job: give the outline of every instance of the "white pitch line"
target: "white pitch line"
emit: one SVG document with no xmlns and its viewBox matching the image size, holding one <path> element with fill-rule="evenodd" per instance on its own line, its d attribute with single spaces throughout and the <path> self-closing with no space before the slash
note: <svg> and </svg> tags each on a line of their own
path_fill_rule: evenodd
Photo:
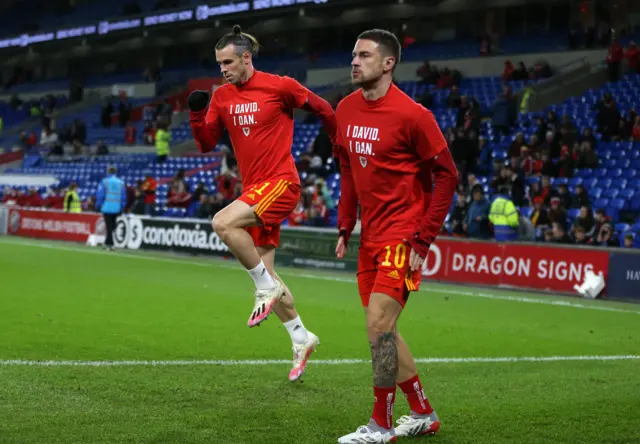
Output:
<svg viewBox="0 0 640 444">
<path fill-rule="evenodd" d="M 566 300 L 559 300 L 548 298 L 539 298 L 524 296 L 514 296 L 494 294 L 482 292 L 460 290 L 448 288 L 436 288 L 433 292 L 455 295 L 488 299 L 566 307 L 582 309 L 640 315 L 640 311 L 636 311 L 602 305 L 594 305 Z M 207 262 L 174 258 L 168 258 L 141 254 L 129 253 L 120 249 L 117 254 L 111 254 L 98 250 L 72 246 L 43 243 L 32 243 L 22 240 L 5 238 L 0 238 L 0 242 L 16 245 L 29 246 L 48 249 L 93 254 L 108 255 L 113 258 L 122 257 L 133 259 L 151 261 L 189 265 L 201 267 L 212 267 L 212 262 Z M 355 278 L 312 274 L 308 273 L 300 273 L 283 270 L 278 272 L 280 275 L 327 281 L 347 283 L 357 283 Z M 241 268 L 222 261 L 216 261 L 214 266 L 241 271 Z M 421 291 L 432 291 L 427 286 L 430 281 L 424 281 Z"/>
<path fill-rule="evenodd" d="M 291 360 L 140 360 L 86 361 L 62 360 L 0 360 L 0 366 L 64 367 L 116 367 L 139 366 L 256 366 L 281 365 L 291 365 Z M 414 360 L 418 363 L 427 364 L 512 363 L 531 362 L 535 363 L 550 362 L 593 361 L 607 361 L 640 360 L 640 355 L 578 355 L 573 356 L 511 357 L 470 357 L 418 358 Z M 369 364 L 371 360 L 357 359 L 335 359 L 331 360 L 313 360 L 309 362 L 314 365 L 344 365 Z"/>
</svg>

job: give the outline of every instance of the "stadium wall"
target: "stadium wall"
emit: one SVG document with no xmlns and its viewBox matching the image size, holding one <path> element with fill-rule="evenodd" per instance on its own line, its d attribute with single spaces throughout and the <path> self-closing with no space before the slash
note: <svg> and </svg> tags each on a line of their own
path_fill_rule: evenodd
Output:
<svg viewBox="0 0 640 444">
<path fill-rule="evenodd" d="M 576 294 L 572 287 L 583 283 L 586 271 L 603 274 L 607 284 L 602 298 L 640 302 L 640 253 L 625 250 L 517 243 L 503 243 L 462 240 L 442 236 L 432 246 L 422 270 L 423 280 L 508 288 L 525 289 L 565 294 Z M 118 219 L 114 240 L 117 247 L 135 250 L 167 251 L 209 256 L 232 257 L 227 247 L 213 231 L 209 219 L 174 219 L 124 215 Z M 0 228 L 8 235 L 86 243 L 100 243 L 104 236 L 105 226 L 101 216 L 94 213 L 71 214 L 63 212 L 0 206 Z M 283 227 L 280 247 L 276 259 L 279 265 L 286 266 L 356 272 L 359 234 L 354 233 L 344 260 L 337 261 L 334 254 L 336 237 L 335 230 Z"/>
<path fill-rule="evenodd" d="M 597 64 L 605 61 L 607 50 L 599 49 L 597 50 L 571 51 L 544 53 L 522 54 L 518 55 L 514 54 L 485 57 L 478 57 L 459 59 L 435 60 L 429 60 L 430 63 L 441 68 L 445 67 L 458 70 L 467 77 L 494 76 L 501 74 L 504 68 L 504 61 L 508 59 L 515 63 L 523 61 L 528 67 L 542 60 L 547 61 L 552 68 L 556 69 L 571 62 L 582 59 L 591 64 Z M 348 56 L 345 60 L 345 66 L 340 68 L 322 69 L 313 69 L 308 72 L 306 84 L 310 87 L 315 87 L 338 83 L 349 77 L 349 61 Z M 399 65 L 394 76 L 399 81 L 418 81 L 417 71 L 423 62 L 406 62 Z"/>
</svg>

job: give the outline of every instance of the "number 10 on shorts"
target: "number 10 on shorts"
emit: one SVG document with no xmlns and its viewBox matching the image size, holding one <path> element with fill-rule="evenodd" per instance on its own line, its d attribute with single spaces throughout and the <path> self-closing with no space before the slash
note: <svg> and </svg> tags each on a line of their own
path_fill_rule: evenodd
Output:
<svg viewBox="0 0 640 444">
<path fill-rule="evenodd" d="M 394 253 L 393 264 L 397 269 L 401 269 L 404 267 L 406 260 L 407 246 L 403 243 L 399 243 L 394 248 L 389 245 L 385 246 L 385 258 L 381 265 L 387 267 L 393 266 L 390 260 L 393 252 Z"/>
</svg>

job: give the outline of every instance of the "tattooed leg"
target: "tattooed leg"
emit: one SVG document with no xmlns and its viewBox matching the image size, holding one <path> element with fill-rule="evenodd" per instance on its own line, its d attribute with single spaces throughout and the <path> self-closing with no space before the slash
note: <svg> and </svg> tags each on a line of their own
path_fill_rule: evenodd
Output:
<svg viewBox="0 0 640 444">
<path fill-rule="evenodd" d="M 396 337 L 393 332 L 383 332 L 379 333 L 375 333 L 375 338 L 371 345 L 373 372 L 373 382 L 375 387 L 394 387 L 396 383 L 396 379 L 398 372 L 399 365 L 398 358 L 398 351 Z"/>
<path fill-rule="evenodd" d="M 396 322 L 402 310 L 401 305 L 389 296 L 378 293 L 373 293 L 370 298 L 369 306 L 366 310 L 367 320 L 367 330 L 371 348 L 374 386 L 379 387 L 395 387 L 399 368 L 398 349 L 398 342 L 396 334 Z"/>
</svg>

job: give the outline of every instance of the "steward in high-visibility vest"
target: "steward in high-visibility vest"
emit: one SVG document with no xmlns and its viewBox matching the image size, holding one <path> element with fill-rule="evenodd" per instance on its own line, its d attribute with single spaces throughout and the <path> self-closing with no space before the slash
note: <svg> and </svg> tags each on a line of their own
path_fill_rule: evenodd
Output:
<svg viewBox="0 0 640 444">
<path fill-rule="evenodd" d="M 509 197 L 509 192 L 507 187 L 501 187 L 498 195 L 493 201 L 490 208 L 489 220 L 494 225 L 494 236 L 497 241 L 514 241 L 518 240 L 519 217 L 518 212 L 514 204 Z"/>
<path fill-rule="evenodd" d="M 78 185 L 74 184 L 71 184 L 69 189 L 65 195 L 64 200 L 64 211 L 72 213 L 78 213 L 82 212 L 82 208 L 81 201 L 76 191 Z"/>
<path fill-rule="evenodd" d="M 164 161 L 169 156 L 170 152 L 170 147 L 171 135 L 168 128 L 166 124 L 162 123 L 158 123 L 158 129 L 155 136 L 156 153 L 159 161 Z"/>
<path fill-rule="evenodd" d="M 531 85 L 527 85 L 524 89 L 523 91 L 521 100 L 520 105 L 520 113 L 525 115 L 528 111 L 528 107 L 531 96 L 534 94 L 533 88 Z"/>
</svg>

